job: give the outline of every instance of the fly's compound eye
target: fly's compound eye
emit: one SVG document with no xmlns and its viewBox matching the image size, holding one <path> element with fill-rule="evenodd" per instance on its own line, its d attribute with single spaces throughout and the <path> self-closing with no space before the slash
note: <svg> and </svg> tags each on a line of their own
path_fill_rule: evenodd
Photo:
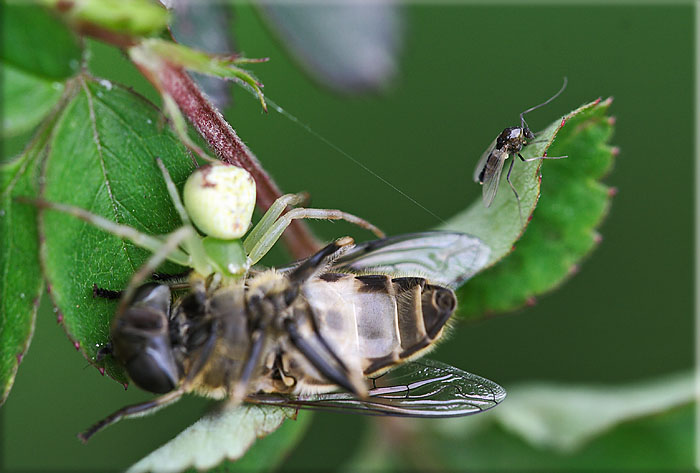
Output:
<svg viewBox="0 0 700 473">
<path fill-rule="evenodd" d="M 453 291 L 438 286 L 426 285 L 423 293 L 422 304 L 422 310 L 425 328 L 428 335 L 433 340 L 438 334 L 452 314 L 456 306 L 456 297 Z"/>
<path fill-rule="evenodd" d="M 530 129 L 526 127 L 524 130 L 524 134 L 525 138 L 529 140 L 533 140 L 535 139 L 535 135 L 534 134 Z"/>
<path fill-rule="evenodd" d="M 443 289 L 436 291 L 435 302 L 437 307 L 438 307 L 443 311 L 447 311 L 451 313 L 455 308 L 456 304 L 456 299 L 454 293 L 451 291 Z"/>
<path fill-rule="evenodd" d="M 125 311 L 119 318 L 112 331 L 112 337 L 115 355 L 124 365 L 130 377 L 136 385 L 148 391 L 161 394 L 169 392 L 177 385 L 179 372 L 174 359 L 168 331 L 168 322 L 165 314 L 150 307 L 132 306 Z"/>
</svg>

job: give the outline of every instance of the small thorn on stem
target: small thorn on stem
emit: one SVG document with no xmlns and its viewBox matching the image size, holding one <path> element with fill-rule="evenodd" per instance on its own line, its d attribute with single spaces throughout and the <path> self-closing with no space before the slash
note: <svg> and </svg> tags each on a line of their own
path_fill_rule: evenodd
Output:
<svg viewBox="0 0 700 473">
<path fill-rule="evenodd" d="M 580 266 L 576 264 L 573 264 L 569 269 L 568 274 L 572 276 L 578 273 L 580 269 Z"/>
<path fill-rule="evenodd" d="M 531 307 L 535 305 L 536 305 L 537 301 L 535 297 L 533 296 L 529 296 L 526 301 L 526 305 Z"/>
<path fill-rule="evenodd" d="M 80 350 L 80 343 L 79 341 L 75 341 L 73 344 L 76 350 Z"/>
<path fill-rule="evenodd" d="M 560 125 L 560 128 L 564 127 L 564 126 L 566 122 L 566 117 L 563 117 Z"/>
<path fill-rule="evenodd" d="M 617 195 L 618 191 L 618 188 L 616 187 L 610 187 L 608 190 L 608 195 L 609 197 L 613 197 Z"/>
<path fill-rule="evenodd" d="M 124 386 L 125 392 L 128 388 L 128 383 L 123 383 L 123 388 Z"/>
<path fill-rule="evenodd" d="M 608 120 L 608 124 L 612 126 L 613 125 L 615 125 L 616 121 L 616 117 L 614 116 L 609 116 L 607 122 Z"/>
<path fill-rule="evenodd" d="M 17 363 L 19 364 L 21 363 L 24 355 L 23 353 L 19 353 L 16 355 Z"/>
<path fill-rule="evenodd" d="M 603 240 L 603 239 L 602 235 L 596 232 L 593 236 L 593 240 L 595 244 L 600 244 Z"/>
<path fill-rule="evenodd" d="M 620 153 L 620 148 L 616 146 L 613 146 L 611 149 L 611 154 L 614 156 L 612 157 L 617 157 Z"/>
<path fill-rule="evenodd" d="M 103 367 L 99 367 L 98 370 L 103 377 L 105 374 L 105 368 Z"/>
<path fill-rule="evenodd" d="M 60 312 L 58 312 L 57 315 L 57 323 L 60 324 L 63 322 L 63 314 Z"/>
</svg>

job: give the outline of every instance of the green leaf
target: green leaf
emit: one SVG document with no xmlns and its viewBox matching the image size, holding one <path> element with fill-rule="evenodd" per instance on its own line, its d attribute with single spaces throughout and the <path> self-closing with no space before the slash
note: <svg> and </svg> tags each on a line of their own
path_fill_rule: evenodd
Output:
<svg viewBox="0 0 700 473">
<path fill-rule="evenodd" d="M 695 389 L 692 373 L 686 373 L 620 387 L 600 386 L 572 386 L 550 383 L 533 383 L 512 388 L 509 400 L 494 416 L 505 429 L 518 435 L 536 448 L 556 450 L 563 453 L 568 453 L 581 448 L 586 442 L 619 424 L 629 420 L 663 412 L 694 401 Z"/>
<path fill-rule="evenodd" d="M 295 409 L 253 405 L 243 405 L 232 409 L 227 408 L 204 417 L 183 431 L 179 435 L 132 466 L 127 472 L 131 473 L 146 472 L 174 472 L 193 467 L 199 470 L 209 469 L 218 465 L 225 459 L 234 460 L 241 458 L 258 437 L 263 437 L 274 431 L 288 418 L 294 418 Z M 296 436 L 294 431 L 285 433 L 285 440 L 294 440 Z M 296 429 L 303 429 L 303 423 Z M 265 461 L 272 460 L 268 457 Z"/>
<path fill-rule="evenodd" d="M 243 457 L 237 460 L 225 460 L 209 472 L 233 473 L 238 471 L 248 473 L 272 471 L 279 467 L 285 458 L 303 437 L 313 417 L 310 411 L 298 412 L 296 419 L 290 422 L 284 422 L 276 431 L 265 437 L 259 438 L 247 451 Z M 196 469 L 190 469 L 188 473 L 194 473 Z"/>
<path fill-rule="evenodd" d="M 467 426 L 465 418 L 442 423 L 431 438 L 437 440 L 432 445 L 444 453 L 445 469 L 458 464 L 474 468 L 509 468 L 525 464 L 532 468 L 569 468 L 573 467 L 597 469 L 614 466 L 631 470 L 687 468 L 692 463 L 694 443 L 692 439 L 693 413 L 695 394 L 693 373 L 686 373 L 620 386 L 570 386 L 547 383 L 531 383 L 510 388 L 509 402 L 497 409 L 480 425 Z M 439 439 L 453 439 L 458 435 L 465 447 L 448 453 L 439 444 Z M 499 451 L 498 457 L 485 455 L 481 452 Z"/>
<path fill-rule="evenodd" d="M 509 387 L 509 399 L 499 407 L 479 416 L 449 419 L 387 423 L 382 430 L 371 433 L 361 449 L 348 465 L 348 471 L 382 470 L 387 471 L 404 471 L 408 468 L 439 471 L 463 470 L 474 471 L 568 471 L 575 470 L 598 471 L 617 468 L 627 471 L 667 471 L 690 467 L 694 459 L 694 442 L 693 433 L 695 401 L 694 382 L 692 372 L 618 386 L 576 386 L 548 383 L 533 383 Z M 403 433 L 402 443 L 387 440 L 387 429 Z"/>
<path fill-rule="evenodd" d="M 535 449 L 520 438 L 512 435 L 496 425 L 474 431 L 473 435 L 458 442 L 448 442 L 445 437 L 434 435 L 429 440 L 435 449 L 434 454 L 444 460 L 441 469 L 449 470 L 456 468 L 477 471 L 517 471 L 525 466 L 530 471 L 693 471 L 694 456 L 694 403 L 645 417 L 630 419 L 592 440 L 581 449 L 569 454 L 546 450 Z M 594 417 L 595 412 L 589 414 Z"/>
<path fill-rule="evenodd" d="M 525 148 L 524 157 L 568 155 L 568 158 L 547 162 L 544 177 L 544 196 L 540 203 L 540 169 L 545 161 L 539 160 L 527 163 L 517 162 L 514 166 L 511 179 L 520 196 L 524 219 L 534 217 L 517 245 L 517 249 L 506 260 L 476 276 L 458 292 L 460 302 L 459 313 L 463 317 L 476 318 L 488 313 L 511 310 L 531 301 L 534 296 L 550 290 L 575 271 L 576 265 L 596 244 L 597 236 L 595 229 L 606 215 L 610 198 L 609 189 L 597 181 L 611 168 L 614 150 L 606 144 L 612 133 L 612 125 L 606 116 L 611 100 L 593 102 L 583 106 L 555 122 L 537 136 L 537 140 L 544 143 L 533 143 Z M 502 177 L 498 194 L 491 208 L 485 208 L 480 200 L 448 222 L 443 228 L 460 230 L 480 237 L 492 247 L 491 265 L 507 255 L 522 232 L 516 200 L 506 181 Z"/>
<path fill-rule="evenodd" d="M 37 212 L 35 208 L 15 201 L 16 197 L 36 197 L 38 193 L 38 183 L 39 167 L 45 152 L 45 145 L 50 135 L 51 127 L 47 125 L 35 138 L 22 155 L 0 167 L 0 249 L 0 343 L 0 405 L 5 401 L 13 384 L 19 364 L 30 343 L 43 284 L 38 256 Z"/>
<path fill-rule="evenodd" d="M 64 84 L 60 82 L 49 81 L 27 73 L 4 63 L 1 70 L 3 113 L 2 133 L 3 137 L 12 136 L 30 130 L 40 122 L 56 104 L 60 98 L 64 89 Z"/>
<path fill-rule="evenodd" d="M 59 100 L 64 89 L 64 81 L 78 70 L 81 51 L 76 38 L 61 22 L 53 17 L 43 8 L 33 5 L 4 5 L 2 19 L 3 40 L 0 68 L 3 86 L 1 92 L 3 111 L 2 137 L 14 136 L 30 130 L 39 123 Z"/>
<path fill-rule="evenodd" d="M 164 123 L 158 110 L 139 96 L 108 82 L 79 77 L 76 81 L 77 92 L 59 117 L 44 168 L 42 196 L 45 200 L 73 205 L 150 234 L 164 234 L 180 226 L 181 222 L 168 196 L 162 175 L 154 159 L 160 156 L 177 184 L 182 184 L 193 169 L 192 159 Z M 116 307 L 115 301 L 93 298 L 92 291 L 93 284 L 112 290 L 122 290 L 131 276 L 149 256 L 148 252 L 101 231 L 71 216 L 47 210 L 40 213 L 40 231 L 44 238 L 41 257 L 49 291 L 67 332 L 74 344 L 93 364 L 98 350 L 108 342 L 110 322 Z M 123 369 L 107 356 L 99 365 L 118 381 L 127 382 Z M 178 274 L 183 269 L 167 264 L 161 271 Z"/>
</svg>

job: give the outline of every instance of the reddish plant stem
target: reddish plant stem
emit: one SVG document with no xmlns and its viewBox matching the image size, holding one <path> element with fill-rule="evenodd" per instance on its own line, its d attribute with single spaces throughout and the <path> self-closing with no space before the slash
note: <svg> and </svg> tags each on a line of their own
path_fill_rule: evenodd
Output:
<svg viewBox="0 0 700 473">
<path fill-rule="evenodd" d="M 256 157 L 241 140 L 231 126 L 220 113 L 208 100 L 187 73 L 179 67 L 165 63 L 156 71 L 141 70 L 157 87 L 161 86 L 163 90 L 172 96 L 182 112 L 222 161 L 244 168 L 252 175 L 256 183 L 258 207 L 264 211 L 278 198 L 282 195 L 280 189 L 262 167 Z M 306 257 L 318 251 L 320 245 L 304 222 L 295 219 L 283 235 L 284 241 L 291 254 L 297 259 Z M 150 76 L 154 71 L 158 77 Z"/>
</svg>

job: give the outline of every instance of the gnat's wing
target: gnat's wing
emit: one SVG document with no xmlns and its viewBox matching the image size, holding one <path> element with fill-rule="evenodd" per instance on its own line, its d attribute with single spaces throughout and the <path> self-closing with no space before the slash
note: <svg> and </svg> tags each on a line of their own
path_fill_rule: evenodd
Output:
<svg viewBox="0 0 700 473">
<path fill-rule="evenodd" d="M 490 206 L 495 198 L 498 188 L 505 160 L 509 157 L 508 153 L 498 149 L 494 149 L 488 156 L 485 164 L 482 185 L 482 195 L 484 204 L 486 207 Z"/>
<path fill-rule="evenodd" d="M 493 141 L 483 154 L 482 154 L 476 167 L 473 174 L 473 178 L 474 182 L 483 183 L 481 175 L 483 171 L 489 157 L 496 147 L 497 139 L 494 139 Z"/>
<path fill-rule="evenodd" d="M 349 250 L 333 263 L 329 271 L 337 270 L 341 271 L 424 277 L 433 282 L 453 288 L 458 287 L 486 266 L 491 251 L 490 247 L 477 237 L 463 233 L 453 232 L 433 231 L 427 232 L 399 235 L 383 239 L 360 243 Z"/>
<path fill-rule="evenodd" d="M 456 417 L 479 413 L 494 407 L 505 399 L 506 393 L 501 386 L 489 380 L 433 360 L 422 360 L 407 363 L 380 377 L 368 380 L 370 384 L 368 399 L 359 399 L 348 393 L 335 393 L 311 395 L 306 397 L 292 398 L 271 394 L 259 394 L 249 398 L 250 402 L 318 410 L 340 411 L 368 415 L 437 418 Z"/>
</svg>

